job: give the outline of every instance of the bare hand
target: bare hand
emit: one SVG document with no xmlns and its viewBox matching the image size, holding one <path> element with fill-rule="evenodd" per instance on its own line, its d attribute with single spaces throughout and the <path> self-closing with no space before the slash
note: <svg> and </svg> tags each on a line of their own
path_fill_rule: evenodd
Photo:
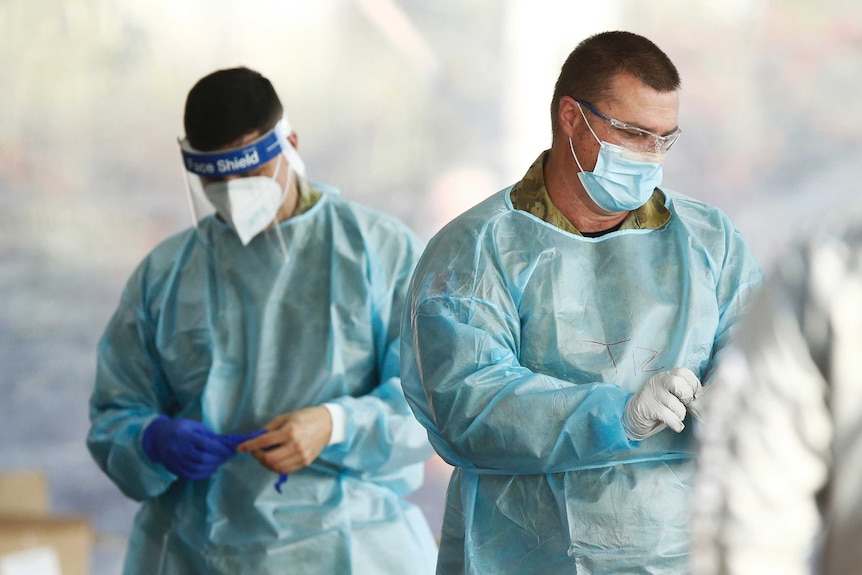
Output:
<svg viewBox="0 0 862 575">
<path fill-rule="evenodd" d="M 262 465 L 271 470 L 283 474 L 291 473 L 307 466 L 314 461 L 329 441 L 332 431 L 332 421 L 328 410 L 321 406 L 315 406 L 280 415 L 271 420 L 265 427 L 267 433 L 238 445 L 237 453 L 250 452 Z"/>
</svg>

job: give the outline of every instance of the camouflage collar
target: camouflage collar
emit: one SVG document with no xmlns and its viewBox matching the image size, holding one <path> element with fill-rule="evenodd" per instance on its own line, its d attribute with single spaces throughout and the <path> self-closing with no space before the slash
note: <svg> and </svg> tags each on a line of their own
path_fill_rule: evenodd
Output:
<svg viewBox="0 0 862 575">
<path fill-rule="evenodd" d="M 582 235 L 557 208 L 551 200 L 544 182 L 544 166 L 549 154 L 549 149 L 540 154 L 522 179 L 515 184 L 510 194 L 511 201 L 515 209 L 527 212 L 558 228 L 576 235 Z M 650 200 L 643 206 L 629 213 L 618 229 L 654 229 L 660 227 L 666 223 L 670 217 L 670 213 L 664 205 L 665 199 L 664 193 L 656 188 Z"/>
</svg>

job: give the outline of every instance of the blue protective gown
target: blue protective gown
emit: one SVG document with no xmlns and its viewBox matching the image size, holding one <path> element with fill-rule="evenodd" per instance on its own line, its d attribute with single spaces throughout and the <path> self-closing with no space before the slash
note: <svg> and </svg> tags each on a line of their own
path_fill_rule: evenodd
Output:
<svg viewBox="0 0 862 575">
<path fill-rule="evenodd" d="M 455 467 L 448 491 L 438 566 L 440 574 L 538 574 L 683 573 L 687 571 L 689 495 L 692 486 L 693 450 L 690 419 L 680 435 L 667 429 L 643 441 L 630 443 L 620 422 L 627 399 L 655 373 L 678 366 L 687 367 L 708 384 L 716 353 L 727 345 L 732 330 L 762 275 L 743 239 L 723 213 L 700 202 L 671 192 L 664 193 L 670 219 L 657 229 L 626 229 L 591 239 L 566 232 L 512 206 L 509 187 L 454 220 L 431 240 L 415 271 L 402 328 L 402 377 L 406 397 L 441 457 Z"/>
<path fill-rule="evenodd" d="M 175 235 L 158 246 L 135 270 L 99 346 L 96 385 L 91 401 L 91 429 L 87 444 L 96 461 L 127 496 L 143 502 L 132 530 L 124 574 L 260 574 L 279 573 L 396 574 L 433 572 L 437 546 L 421 511 L 402 498 L 422 484 L 424 462 L 433 454 L 425 432 L 412 415 L 404 399 L 399 376 L 398 332 L 407 283 L 422 247 L 404 225 L 387 216 L 342 200 L 330 189 L 309 211 L 280 224 L 291 258 L 286 262 L 271 233 L 260 235 L 244 248 L 228 225 L 213 217 L 205 218 L 197 229 Z M 208 480 L 188 482 L 149 460 L 141 446 L 142 429 L 159 414 L 200 420 L 217 433 L 247 433 L 261 429 L 275 415 L 326 402 L 339 403 L 347 413 L 346 442 L 326 447 L 313 465 L 291 474 L 280 495 L 273 487 L 278 477 L 247 454 L 230 459 Z"/>
</svg>

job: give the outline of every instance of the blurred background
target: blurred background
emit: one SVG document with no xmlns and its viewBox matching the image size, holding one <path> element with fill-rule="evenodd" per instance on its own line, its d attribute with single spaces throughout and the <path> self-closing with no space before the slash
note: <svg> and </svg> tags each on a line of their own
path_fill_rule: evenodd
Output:
<svg viewBox="0 0 862 575">
<path fill-rule="evenodd" d="M 118 574 L 136 503 L 126 500 L 90 459 L 84 444 L 97 341 L 133 268 L 161 239 L 190 225 L 176 140 L 181 134 L 185 94 L 196 80 L 216 69 L 245 64 L 271 78 L 285 105 L 311 178 L 341 188 L 343 196 L 399 216 L 426 241 L 453 216 L 518 179 L 550 142 L 549 102 L 560 65 L 579 40 L 605 29 L 627 29 L 650 37 L 673 59 L 683 78 L 680 125 L 684 133 L 665 164 L 665 186 L 716 205 L 731 215 L 767 271 L 776 254 L 804 227 L 817 226 L 819 212 L 856 201 L 856 176 L 862 157 L 862 5 L 855 0 L 603 0 L 594 2 L 553 0 L 244 0 L 1 0 L 0 5 L 0 470 L 39 469 L 47 475 L 53 511 L 88 516 L 96 533 L 93 574 Z M 433 459 L 426 486 L 413 496 L 439 533 L 448 467 Z"/>
</svg>

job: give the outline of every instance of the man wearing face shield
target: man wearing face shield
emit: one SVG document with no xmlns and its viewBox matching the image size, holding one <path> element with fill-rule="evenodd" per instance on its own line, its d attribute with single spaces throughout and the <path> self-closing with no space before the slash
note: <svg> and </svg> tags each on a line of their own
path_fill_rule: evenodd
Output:
<svg viewBox="0 0 862 575">
<path fill-rule="evenodd" d="M 179 143 L 195 226 L 164 241 L 149 254 L 129 279 L 118 307 L 99 344 L 97 376 L 90 406 L 92 424 L 87 443 L 95 460 L 125 494 L 142 503 L 129 541 L 124 574 L 348 573 L 387 574 L 432 572 L 437 548 L 423 513 L 403 498 L 422 483 L 423 463 L 433 454 L 424 429 L 413 417 L 401 391 L 398 336 L 407 283 L 422 248 L 413 234 L 393 218 L 339 198 L 337 190 L 309 181 L 276 93 L 267 79 L 246 67 L 216 71 L 198 81 L 187 96 L 184 121 L 187 136 Z M 205 216 L 203 197 L 216 209 Z"/>
<path fill-rule="evenodd" d="M 439 454 L 454 467 L 447 498 L 437 572 L 515 574 L 685 573 L 690 544 L 688 523 L 694 452 L 691 418 L 703 405 L 715 365 L 761 280 L 761 271 L 741 236 L 722 211 L 661 186 L 662 163 L 678 136 L 679 74 L 670 59 L 648 39 L 628 32 L 605 32 L 581 41 L 563 65 L 552 102 L 552 143 L 519 181 L 459 216 L 431 240 L 413 275 L 402 328 L 402 377 L 406 397 Z"/>
</svg>

